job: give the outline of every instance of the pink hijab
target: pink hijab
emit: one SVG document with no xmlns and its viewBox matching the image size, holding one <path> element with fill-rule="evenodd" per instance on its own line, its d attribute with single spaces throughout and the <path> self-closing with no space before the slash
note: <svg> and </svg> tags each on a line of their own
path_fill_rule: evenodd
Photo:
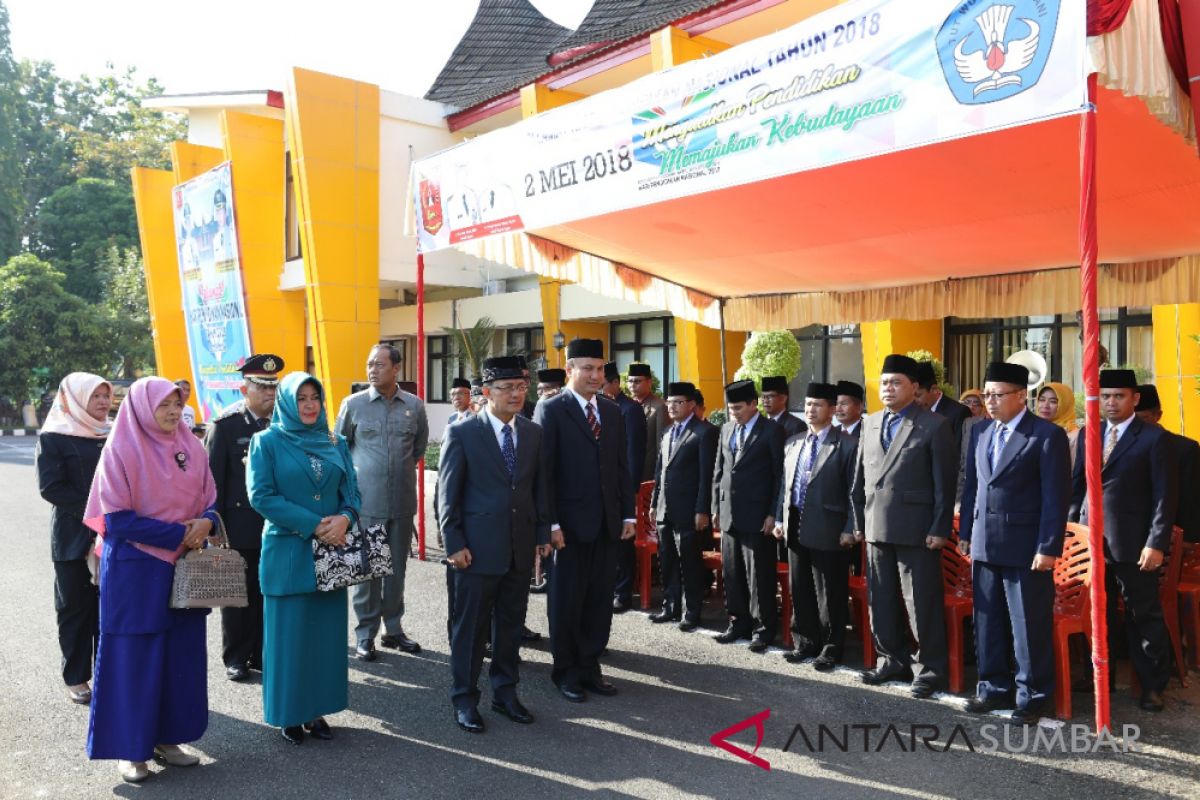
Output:
<svg viewBox="0 0 1200 800">
<path fill-rule="evenodd" d="M 111 393 L 111 384 L 99 376 L 82 372 L 74 372 L 65 376 L 61 382 L 51 409 L 40 431 L 87 438 L 100 439 L 108 436 L 112 426 L 107 419 L 98 419 L 89 415 L 87 407 L 92 395 L 100 385 L 108 386 Z"/>
<path fill-rule="evenodd" d="M 182 424 L 172 433 L 163 432 L 153 415 L 159 404 L 178 389 L 167 379 L 149 376 L 135 382 L 121 405 L 111 434 L 102 454 L 92 485 L 83 521 L 103 538 L 105 530 L 104 515 L 126 510 L 167 523 L 179 523 L 198 517 L 215 502 L 216 492 L 206 453 L 198 439 Z M 171 564 L 182 554 L 184 548 L 173 551 L 134 542 L 136 547 Z"/>
</svg>

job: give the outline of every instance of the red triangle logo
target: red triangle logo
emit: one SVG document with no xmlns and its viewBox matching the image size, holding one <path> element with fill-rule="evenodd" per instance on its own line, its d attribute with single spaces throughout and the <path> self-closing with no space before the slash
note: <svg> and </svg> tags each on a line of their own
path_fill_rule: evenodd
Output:
<svg viewBox="0 0 1200 800">
<path fill-rule="evenodd" d="M 754 765 L 767 771 L 771 769 L 769 761 L 755 755 L 762 743 L 765 733 L 764 722 L 770 715 L 770 709 L 766 709 L 756 714 L 712 735 L 710 739 L 710 743 Z M 756 729 L 757 737 L 754 752 L 748 752 L 726 740 L 732 736 L 752 726 Z"/>
</svg>

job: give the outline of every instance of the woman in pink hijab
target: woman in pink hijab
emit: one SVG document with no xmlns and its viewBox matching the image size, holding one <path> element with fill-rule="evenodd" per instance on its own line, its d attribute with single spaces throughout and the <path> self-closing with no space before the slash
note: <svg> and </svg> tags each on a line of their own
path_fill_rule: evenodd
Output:
<svg viewBox="0 0 1200 800">
<path fill-rule="evenodd" d="M 180 424 L 182 403 L 178 388 L 166 379 L 154 377 L 135 381 L 120 408 L 91 487 L 83 522 L 100 534 L 100 636 L 87 745 L 91 759 L 119 759 L 119 773 L 126 782 L 140 782 L 150 774 L 146 762 L 154 755 L 173 766 L 194 766 L 200 759 L 177 745 L 199 739 L 207 727 L 206 610 L 169 609 L 175 562 L 188 548 L 200 548 L 215 525 L 215 485 L 200 441 Z"/>
</svg>

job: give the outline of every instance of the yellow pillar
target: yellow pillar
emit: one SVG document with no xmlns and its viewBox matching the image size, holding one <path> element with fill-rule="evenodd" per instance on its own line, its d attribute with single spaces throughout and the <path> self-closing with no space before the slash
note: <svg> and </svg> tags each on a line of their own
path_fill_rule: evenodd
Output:
<svg viewBox="0 0 1200 800">
<path fill-rule="evenodd" d="M 877 405 L 872 401 L 879 396 L 879 377 L 883 361 L 887 355 L 895 353 L 903 354 L 915 350 L 928 350 L 939 360 L 943 360 L 943 321 L 939 319 L 918 321 L 906 320 L 892 320 L 864 323 L 860 326 L 867 397 L 869 406 Z"/>
<path fill-rule="evenodd" d="M 704 395 L 708 409 L 714 410 L 724 406 L 723 394 L 725 383 L 722 379 L 720 351 L 720 330 L 675 317 L 674 322 L 679 373 L 677 380 L 693 383 Z M 726 361 L 729 380 L 733 380 L 733 376 L 741 365 L 741 357 L 748 335 L 743 332 L 726 332 Z"/>
<path fill-rule="evenodd" d="M 363 365 L 370 347 L 379 341 L 379 87 L 301 69 L 294 69 L 285 94 L 286 126 L 298 202 L 298 216 L 304 248 L 306 302 L 315 369 L 326 387 L 328 413 L 335 414 L 342 399 L 350 393 L 351 382 L 363 379 Z"/>
<path fill-rule="evenodd" d="M 252 346 L 255 352 L 273 353 L 284 359 L 286 371 L 304 370 L 306 358 L 305 323 L 305 297 L 303 291 L 281 291 L 280 276 L 285 259 L 284 237 L 280 233 L 285 214 L 285 155 L 283 121 L 226 110 L 220 115 L 225 159 L 232 161 L 233 192 L 242 274 Z"/>
<path fill-rule="evenodd" d="M 528 118 L 545 111 L 570 103 L 588 96 L 583 94 L 563 89 L 555 90 L 540 84 L 530 84 L 521 88 L 520 94 L 522 118 Z"/>
<path fill-rule="evenodd" d="M 692 36 L 677 27 L 669 26 L 651 34 L 651 56 L 652 70 L 656 72 L 699 58 L 710 56 L 729 48 L 729 44 L 701 36 Z M 705 393 L 706 402 L 709 394 Z"/>
<path fill-rule="evenodd" d="M 183 312 L 182 294 L 177 255 L 172 197 L 176 179 L 171 171 L 137 167 L 132 170 L 132 182 L 148 297 L 157 373 L 173 380 L 192 375 Z"/>
<path fill-rule="evenodd" d="M 1197 373 L 1200 369 L 1200 347 L 1195 338 L 1200 332 L 1200 304 L 1191 304 L 1154 306 L 1152 310 L 1154 357 L 1154 382 L 1158 389 L 1163 408 L 1162 424 L 1169 430 L 1195 438 L 1200 438 L 1200 397 L 1197 393 L 1200 384 Z"/>
<path fill-rule="evenodd" d="M 560 368 L 564 367 L 565 352 L 553 348 L 553 338 L 561 329 L 561 293 L 562 281 L 541 277 L 539 283 L 544 337 L 546 344 L 546 356 L 548 368 Z"/>
</svg>

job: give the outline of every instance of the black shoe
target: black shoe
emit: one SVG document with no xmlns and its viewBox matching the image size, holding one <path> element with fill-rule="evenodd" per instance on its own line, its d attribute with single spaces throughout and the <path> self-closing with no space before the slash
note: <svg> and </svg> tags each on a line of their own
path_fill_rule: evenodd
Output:
<svg viewBox="0 0 1200 800">
<path fill-rule="evenodd" d="M 931 698 L 938 688 L 937 684 L 933 681 L 922 678 L 917 678 L 912 683 L 910 689 L 911 696 L 917 699 L 926 699 Z"/>
<path fill-rule="evenodd" d="M 824 672 L 832 671 L 839 662 L 836 658 L 827 654 L 821 654 L 815 658 L 812 665 L 817 671 Z"/>
<path fill-rule="evenodd" d="M 373 640 L 360 643 L 357 645 L 355 655 L 358 660 L 366 662 L 376 661 L 377 655 Z"/>
<path fill-rule="evenodd" d="M 881 685 L 890 681 L 899 681 L 908 682 L 912 680 L 912 673 L 910 669 L 906 668 L 883 671 L 876 669 L 868 670 L 862 673 L 861 680 L 865 684 L 874 686 Z"/>
<path fill-rule="evenodd" d="M 483 720 L 479 713 L 477 708 L 473 707 L 467 709 L 454 709 L 453 716 L 456 723 L 460 728 L 467 732 L 476 734 L 484 732 L 484 725 Z"/>
<path fill-rule="evenodd" d="M 698 620 L 684 619 L 678 624 L 678 629 L 682 632 L 688 633 L 693 631 L 697 628 L 699 624 Z"/>
<path fill-rule="evenodd" d="M 505 716 L 515 722 L 522 724 L 529 724 L 535 721 L 533 717 L 515 696 L 503 700 L 497 699 L 493 699 L 491 706 L 492 710 Z"/>
<path fill-rule="evenodd" d="M 303 726 L 304 730 L 310 734 L 313 738 L 323 740 L 331 740 L 333 737 L 332 729 L 323 717 L 318 717 Z"/>
<path fill-rule="evenodd" d="M 542 638 L 542 634 L 538 632 L 533 631 L 526 626 L 523 626 L 521 637 L 521 641 L 525 643 L 539 642 Z"/>
<path fill-rule="evenodd" d="M 567 700 L 574 703 L 582 703 L 587 699 L 587 695 L 580 687 L 571 685 L 564 682 L 557 685 L 560 694 Z"/>
<path fill-rule="evenodd" d="M 649 616 L 649 620 L 653 623 L 659 624 L 674 621 L 679 621 L 680 617 L 675 616 L 672 612 L 664 609 Z"/>
<path fill-rule="evenodd" d="M 985 714 L 997 710 L 1010 709 L 1014 707 L 1014 700 L 1010 695 L 993 695 L 981 698 L 977 696 L 968 699 L 965 708 L 968 712 L 976 714 Z"/>
<path fill-rule="evenodd" d="M 741 632 L 731 627 L 730 627 L 714 639 L 719 643 L 726 644 L 735 642 L 741 638 L 747 638 L 747 636 Z"/>
<path fill-rule="evenodd" d="M 248 679 L 249 675 L 248 666 L 240 664 L 235 664 L 226 668 L 226 676 L 231 681 L 239 682 Z"/>
<path fill-rule="evenodd" d="M 384 634 L 380 639 L 380 644 L 384 647 L 401 650 L 403 652 L 411 654 L 416 654 L 421 652 L 421 646 L 415 641 L 408 638 L 403 632 L 394 635 L 390 634 Z"/>
<path fill-rule="evenodd" d="M 582 689 L 598 695 L 608 697 L 615 696 L 618 692 L 617 688 L 600 677 L 596 679 L 592 680 L 581 681 L 580 685 Z"/>
<path fill-rule="evenodd" d="M 784 659 L 790 663 L 800 663 L 811 658 L 815 658 L 820 652 L 818 648 L 808 646 L 804 646 L 789 651 L 784 654 Z"/>
<path fill-rule="evenodd" d="M 619 614 L 624 613 L 630 609 L 630 605 L 619 598 L 614 598 L 612 604 L 612 609 L 614 614 Z"/>
<path fill-rule="evenodd" d="M 748 647 L 749 651 L 755 653 L 762 653 L 766 652 L 770 645 L 770 641 L 760 636 L 755 636 L 752 639 Z"/>
<path fill-rule="evenodd" d="M 297 725 L 280 728 L 281 735 L 289 743 L 295 745 L 299 745 L 303 743 L 305 732 L 302 726 Z"/>
<path fill-rule="evenodd" d="M 262 672 L 262 663 L 260 659 L 252 658 L 247 662 L 247 669 L 255 671 Z"/>
<path fill-rule="evenodd" d="M 1149 690 L 1142 693 L 1139 703 L 1139 707 L 1143 710 L 1150 712 L 1160 712 L 1164 710 L 1165 704 L 1163 696 L 1160 691 Z"/>
<path fill-rule="evenodd" d="M 1037 725 L 1041 717 L 1040 710 L 1032 708 L 1016 708 L 1011 713 L 1009 718 L 1015 723 L 1029 726 L 1033 726 Z"/>
</svg>

